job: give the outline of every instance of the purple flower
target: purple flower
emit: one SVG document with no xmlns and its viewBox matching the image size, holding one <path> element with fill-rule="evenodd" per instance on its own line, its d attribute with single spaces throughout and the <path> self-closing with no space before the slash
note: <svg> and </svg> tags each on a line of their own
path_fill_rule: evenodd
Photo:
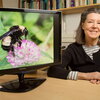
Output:
<svg viewBox="0 0 100 100">
<path fill-rule="evenodd" d="M 36 62 L 40 59 L 41 55 L 39 47 L 33 42 L 28 40 L 22 40 L 22 42 L 21 46 L 14 46 L 14 56 L 12 51 L 9 51 L 7 57 L 6 57 L 8 61 L 12 66 L 16 67 L 22 65 L 28 64 Z"/>
</svg>

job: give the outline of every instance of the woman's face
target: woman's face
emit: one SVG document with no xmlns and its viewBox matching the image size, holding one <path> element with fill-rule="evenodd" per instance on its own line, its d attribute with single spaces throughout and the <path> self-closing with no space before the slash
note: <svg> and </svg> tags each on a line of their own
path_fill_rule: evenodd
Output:
<svg viewBox="0 0 100 100">
<path fill-rule="evenodd" d="M 82 23 L 82 28 L 84 31 L 85 35 L 85 39 L 98 39 L 98 38 L 100 35 L 100 14 L 96 13 L 92 13 L 88 14 L 86 19 L 84 23 Z"/>
</svg>

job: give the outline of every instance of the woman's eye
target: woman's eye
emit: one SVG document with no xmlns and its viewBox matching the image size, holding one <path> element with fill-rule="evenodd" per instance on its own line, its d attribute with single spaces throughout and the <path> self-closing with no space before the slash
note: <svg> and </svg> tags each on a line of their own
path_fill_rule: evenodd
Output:
<svg viewBox="0 0 100 100">
<path fill-rule="evenodd" d="M 88 23 L 94 23 L 92 21 L 88 21 Z"/>
</svg>

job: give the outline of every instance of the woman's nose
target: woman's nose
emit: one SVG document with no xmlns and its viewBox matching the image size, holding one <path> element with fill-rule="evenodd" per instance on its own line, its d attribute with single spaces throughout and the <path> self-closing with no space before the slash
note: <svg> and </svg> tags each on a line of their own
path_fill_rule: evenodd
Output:
<svg viewBox="0 0 100 100">
<path fill-rule="evenodd" d="M 93 28 L 94 26 L 96 28 L 98 25 L 95 21 L 93 24 Z"/>
</svg>

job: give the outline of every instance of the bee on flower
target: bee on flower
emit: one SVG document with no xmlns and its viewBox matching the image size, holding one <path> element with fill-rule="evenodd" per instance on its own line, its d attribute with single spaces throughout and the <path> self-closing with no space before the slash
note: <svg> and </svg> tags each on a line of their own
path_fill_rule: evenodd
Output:
<svg viewBox="0 0 100 100">
<path fill-rule="evenodd" d="M 1 45 L 4 51 L 5 49 L 8 53 L 8 55 L 6 57 L 8 62 L 14 67 L 20 66 L 23 65 L 32 63 L 36 62 L 40 59 L 41 55 L 40 48 L 32 41 L 26 39 L 28 34 L 28 30 L 23 26 L 12 26 L 10 29 L 10 30 L 0 37 L 1 40 L 2 38 L 2 42 Z M 25 39 L 20 38 L 23 36 L 25 36 Z"/>
</svg>

